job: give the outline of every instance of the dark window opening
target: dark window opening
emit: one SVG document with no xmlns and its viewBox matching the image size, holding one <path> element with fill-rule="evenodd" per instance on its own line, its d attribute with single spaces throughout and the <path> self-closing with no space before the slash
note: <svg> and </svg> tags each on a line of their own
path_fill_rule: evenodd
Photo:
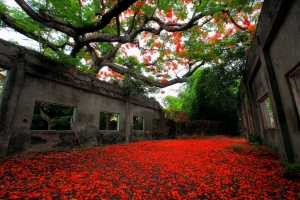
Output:
<svg viewBox="0 0 300 200">
<path fill-rule="evenodd" d="M 159 128 L 159 126 L 160 120 L 158 119 L 153 119 L 153 128 L 155 129 Z"/>
<path fill-rule="evenodd" d="M 275 129 L 275 123 L 274 119 L 273 110 L 271 103 L 271 101 L 268 95 L 267 95 L 261 100 L 260 101 L 260 105 L 261 111 L 263 122 L 264 128 L 267 129 Z"/>
<path fill-rule="evenodd" d="M 99 129 L 102 130 L 119 130 L 119 114 L 115 113 L 105 112 L 101 111 L 100 114 L 99 125 Z"/>
<path fill-rule="evenodd" d="M 35 105 L 32 122 L 31 126 L 31 130 L 70 130 L 70 121 L 72 117 L 73 122 L 75 122 L 76 110 L 76 108 L 67 106 L 58 105 L 42 102 L 36 102 Z"/>
<path fill-rule="evenodd" d="M 144 118 L 135 116 L 133 118 L 133 130 L 144 130 Z"/>
<path fill-rule="evenodd" d="M 289 77 L 289 79 L 291 87 L 293 93 L 294 99 L 296 106 L 298 114 L 299 117 L 300 115 L 300 70 L 298 67 Z"/>
<path fill-rule="evenodd" d="M 3 91 L 4 85 L 6 78 L 7 74 L 7 70 L 5 70 L 1 68 L 0 69 L 0 99 L 1 99 Z"/>
</svg>

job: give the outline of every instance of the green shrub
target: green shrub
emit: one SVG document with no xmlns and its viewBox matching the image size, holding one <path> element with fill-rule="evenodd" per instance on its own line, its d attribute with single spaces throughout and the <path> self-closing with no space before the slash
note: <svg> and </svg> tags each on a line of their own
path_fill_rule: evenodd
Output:
<svg viewBox="0 0 300 200">
<path fill-rule="evenodd" d="M 295 179 L 299 177 L 300 177 L 300 162 L 297 162 L 297 161 L 293 163 L 283 162 L 279 163 L 283 166 L 283 174 L 285 178 L 290 179 Z"/>
</svg>

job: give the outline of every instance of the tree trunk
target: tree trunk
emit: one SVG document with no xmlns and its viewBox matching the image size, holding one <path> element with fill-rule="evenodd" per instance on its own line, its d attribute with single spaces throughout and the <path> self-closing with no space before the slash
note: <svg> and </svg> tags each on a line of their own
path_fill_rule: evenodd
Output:
<svg viewBox="0 0 300 200">
<path fill-rule="evenodd" d="M 73 119 L 71 116 L 70 122 L 70 126 L 72 133 L 73 131 L 74 137 L 73 144 L 75 141 L 77 145 L 81 145 L 81 143 L 78 136 L 77 132 L 76 127 L 73 121 Z"/>
<path fill-rule="evenodd" d="M 40 114 L 40 115 L 42 118 L 43 119 L 47 122 L 48 126 L 47 130 L 51 130 L 51 118 L 47 115 L 46 115 L 42 106 L 41 107 L 41 103 L 36 103 L 37 108 L 39 108 Z"/>
<path fill-rule="evenodd" d="M 106 126 L 105 130 L 109 130 L 110 129 L 110 125 L 111 113 L 105 113 L 106 121 Z"/>
</svg>

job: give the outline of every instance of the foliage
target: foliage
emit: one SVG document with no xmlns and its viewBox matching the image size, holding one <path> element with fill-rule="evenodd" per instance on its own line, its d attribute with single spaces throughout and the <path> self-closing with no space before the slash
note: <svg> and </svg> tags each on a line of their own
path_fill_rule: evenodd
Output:
<svg viewBox="0 0 300 200">
<path fill-rule="evenodd" d="M 234 127 L 238 122 L 238 94 L 239 76 L 233 75 L 233 73 L 238 73 L 238 71 L 236 72 L 231 69 L 227 69 L 225 67 L 217 65 L 213 68 L 202 68 L 196 71 L 188 80 L 186 90 L 180 93 L 177 98 L 173 97 L 172 98 L 168 97 L 166 99 L 169 103 L 169 107 L 175 107 L 182 102 L 186 111 L 189 113 L 191 120 L 209 120 L 226 121 L 230 122 L 229 126 L 233 126 L 229 129 L 236 131 L 236 127 Z"/>
<path fill-rule="evenodd" d="M 124 92 L 127 97 L 131 96 L 138 95 L 146 96 L 151 93 L 156 93 L 158 92 L 158 88 L 156 87 L 147 87 L 147 86 L 142 80 L 137 77 L 133 76 L 135 72 L 131 69 L 124 72 L 124 75 L 120 76 L 121 75 L 116 76 L 112 76 L 110 82 L 123 88 Z M 122 77 L 122 81 L 118 78 Z"/>
<path fill-rule="evenodd" d="M 69 107 L 56 105 L 45 103 L 41 103 L 40 105 L 47 116 L 50 117 L 51 121 L 51 125 L 50 129 L 53 130 L 70 130 L 70 120 L 74 113 L 74 109 L 73 107 Z M 41 117 L 39 108 L 36 105 L 35 107 L 31 126 L 31 130 L 47 130 L 47 122 Z"/>
<path fill-rule="evenodd" d="M 153 129 L 149 131 L 145 131 L 145 139 L 151 140 L 154 139 L 154 140 L 165 139 L 168 137 L 169 129 L 168 127 L 161 128 L 157 127 L 155 128 L 151 128 Z"/>
<path fill-rule="evenodd" d="M 226 135 L 231 135 L 233 134 L 232 130 L 229 129 L 227 121 L 206 120 L 205 120 L 192 120 L 194 121 L 189 121 L 188 126 L 188 133 L 191 134 L 195 134 L 203 136 L 221 135 L 228 134 Z"/>
<path fill-rule="evenodd" d="M 246 53 L 250 47 L 251 42 L 251 38 L 249 38 L 247 32 L 238 31 L 234 33 L 233 32 L 234 38 L 224 37 L 223 40 L 216 43 L 211 47 L 218 56 L 214 63 L 212 63 L 210 67 L 205 68 L 201 68 L 194 72 L 194 74 L 188 78 L 186 89 L 179 93 L 177 98 L 175 97 L 166 97 L 164 102 L 167 102 L 167 109 L 172 108 L 183 109 L 189 113 L 191 120 L 208 120 L 227 121 L 229 128 L 232 132 L 232 133 L 237 132 L 238 116 L 238 89 L 241 77 L 244 75 L 247 55 Z M 233 42 L 235 43 L 235 48 L 228 48 L 226 46 Z"/>
<path fill-rule="evenodd" d="M 286 177 L 288 179 L 296 179 L 300 177 L 300 163 L 295 161 L 294 163 L 280 162 L 280 163 L 283 167 L 283 173 L 284 177 Z"/>
<path fill-rule="evenodd" d="M 136 131 L 133 131 L 133 133 L 130 138 L 130 142 L 136 142 L 144 140 L 145 138 L 140 134 Z"/>
<path fill-rule="evenodd" d="M 66 1 L 48 0 L 15 0 L 16 6 L 9 1 L 0 0 L 0 29 L 11 29 L 39 43 L 39 51 L 46 56 L 54 58 L 72 66 L 76 65 L 80 70 L 93 74 L 102 79 L 122 79 L 127 76 L 133 77 L 135 84 L 150 88 L 162 88 L 177 83 L 182 83 L 200 67 L 205 64 L 210 65 L 217 61 L 229 56 L 225 51 L 230 50 L 234 53 L 245 46 L 254 33 L 255 26 L 261 5 L 262 0 L 222 0 L 206 1 L 182 0 L 178 1 L 172 0 L 121 0 L 117 1 L 111 0 L 104 1 L 94 0 L 70 0 Z M 239 42 L 236 41 L 240 33 L 247 39 Z M 177 75 L 182 70 L 186 71 L 182 76 Z M 127 83 L 130 89 L 134 89 L 131 85 Z"/>
<path fill-rule="evenodd" d="M 232 150 L 236 152 L 240 152 L 238 153 L 246 151 L 249 147 L 247 144 L 243 143 L 234 143 L 230 145 L 225 147 L 224 149 L 228 150 Z"/>
<path fill-rule="evenodd" d="M 180 135 L 176 135 L 176 139 L 196 139 L 204 136 L 198 134 L 194 134 L 190 135 L 184 134 Z"/>
<path fill-rule="evenodd" d="M 83 149 L 75 149 L 71 151 L 41 153 L 17 160 L 9 158 L 0 158 L 0 199 L 133 199 L 300 199 L 300 179 L 288 180 L 282 177 L 282 167 L 278 162 L 278 156 L 270 152 L 266 154 L 260 151 L 253 151 L 249 153 L 251 148 L 244 139 L 236 139 L 225 137 L 207 137 L 198 139 L 147 141 Z M 225 148 L 234 144 L 247 146 L 238 152 L 231 148 Z"/>
<path fill-rule="evenodd" d="M 256 132 L 256 131 L 252 132 L 245 132 L 241 134 L 242 136 L 250 142 L 256 144 L 261 144 L 260 138 L 259 137 L 257 133 Z"/>
<path fill-rule="evenodd" d="M 118 119 L 119 121 L 118 117 L 118 114 L 114 113 L 100 112 L 99 123 L 99 129 L 102 130 L 118 130 L 118 122 L 119 124 Z"/>
<path fill-rule="evenodd" d="M 247 39 L 246 34 L 242 33 L 236 33 L 236 43 L 239 47 L 234 49 L 224 50 L 220 59 L 217 63 L 213 64 L 212 68 L 206 68 L 201 70 L 192 76 L 187 84 L 187 91 L 191 93 L 190 96 L 191 100 L 187 102 L 191 104 L 186 106 L 189 109 L 192 119 L 225 120 L 223 119 L 233 120 L 237 120 L 237 111 L 238 91 L 239 81 L 244 71 L 243 68 L 245 66 L 246 58 L 246 54 L 244 53 L 250 45 L 250 40 L 247 44 L 239 45 L 242 41 Z"/>
<path fill-rule="evenodd" d="M 2 95 L 2 91 L 4 84 L 4 83 L 6 76 L 7 71 L 0 68 L 0 99 Z"/>
<path fill-rule="evenodd" d="M 173 96 L 167 95 L 164 99 L 164 100 L 163 104 L 167 107 L 164 108 L 167 110 L 182 110 L 183 108 L 184 103 L 184 99 L 182 98 L 178 98 Z"/>
<path fill-rule="evenodd" d="M 133 118 L 133 130 L 144 130 L 144 118 L 135 116 Z"/>
</svg>

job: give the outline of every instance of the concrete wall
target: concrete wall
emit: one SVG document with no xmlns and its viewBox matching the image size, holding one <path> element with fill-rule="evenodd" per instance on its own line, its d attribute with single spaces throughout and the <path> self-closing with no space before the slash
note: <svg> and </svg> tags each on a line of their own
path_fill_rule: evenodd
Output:
<svg viewBox="0 0 300 200">
<path fill-rule="evenodd" d="M 134 116 L 144 117 L 145 123 L 144 130 L 138 132 L 142 137 L 145 131 L 151 130 L 153 119 L 160 119 L 161 107 L 157 101 L 140 96 L 125 98 L 122 89 L 85 74 L 71 67 L 46 59 L 37 53 L 12 44 L 0 39 L 0 67 L 9 70 L 4 88 L 0 106 L 0 134 L 1 138 L 0 147 L 0 156 L 3 157 L 25 149 L 37 151 L 49 150 L 64 146 L 71 146 L 74 138 L 72 131 L 31 131 L 30 129 L 36 100 L 37 101 L 73 107 L 76 107 L 76 128 L 81 142 L 87 145 L 94 145 L 100 143 L 117 143 L 129 141 L 133 133 L 132 126 Z M 116 131 L 99 131 L 99 119 L 100 111 L 116 113 L 120 114 L 120 129 Z M 36 144 L 32 141 L 33 137 L 41 139 L 42 143 Z"/>
<path fill-rule="evenodd" d="M 269 0 L 265 0 L 259 20 L 256 33 L 252 43 L 246 67 L 247 72 L 246 83 L 246 89 L 243 97 L 247 96 L 251 108 L 251 112 L 249 118 L 254 118 L 254 128 L 262 142 L 275 149 L 278 154 L 286 161 L 294 161 L 294 159 L 300 161 L 300 138 L 299 113 L 297 110 L 297 100 L 300 96 L 298 88 L 295 90 L 297 94 L 294 95 L 289 76 L 299 68 L 300 58 L 300 26 L 299 22 L 300 16 L 300 1 L 285 1 L 281 0 L 275 1 Z M 274 116 L 275 127 L 271 128 L 265 126 L 263 122 L 264 118 L 262 109 L 261 102 L 267 95 L 270 98 Z"/>
</svg>

